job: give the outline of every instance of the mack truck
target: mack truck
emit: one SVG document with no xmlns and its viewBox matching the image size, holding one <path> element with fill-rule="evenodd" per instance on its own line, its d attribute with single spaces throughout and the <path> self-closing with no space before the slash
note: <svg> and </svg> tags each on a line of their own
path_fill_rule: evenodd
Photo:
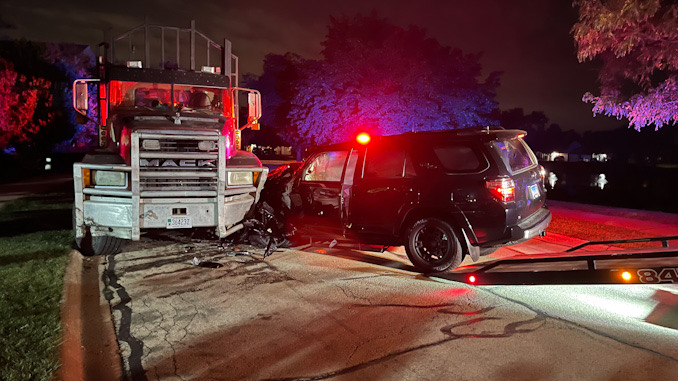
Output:
<svg viewBox="0 0 678 381">
<path fill-rule="evenodd" d="M 117 36 L 109 36 L 99 47 L 98 78 L 76 79 L 73 84 L 73 106 L 80 122 L 96 122 L 99 145 L 73 166 L 74 192 L 73 224 L 76 244 L 84 255 L 107 255 L 119 252 L 124 242 L 139 240 L 142 233 L 150 229 L 171 229 L 212 228 L 217 237 L 224 238 L 242 228 L 244 219 L 257 202 L 268 172 L 254 154 L 240 150 L 240 131 L 245 128 L 258 129 L 261 115 L 261 94 L 255 90 L 238 87 L 238 58 L 232 53 L 230 40 L 217 43 L 196 30 L 194 20 L 189 28 L 150 25 L 147 19 L 144 24 Z M 240 117 L 240 102 L 247 103 L 247 117 Z"/>
</svg>

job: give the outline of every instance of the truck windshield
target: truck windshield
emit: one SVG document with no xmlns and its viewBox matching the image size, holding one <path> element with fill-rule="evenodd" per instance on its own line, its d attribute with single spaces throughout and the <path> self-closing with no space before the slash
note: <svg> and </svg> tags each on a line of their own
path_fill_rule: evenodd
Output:
<svg viewBox="0 0 678 381">
<path fill-rule="evenodd" d="M 110 81 L 110 108 L 121 107 L 139 107 L 163 110 L 189 109 L 221 114 L 223 110 L 223 100 L 226 95 L 225 89 L 220 88 L 202 87 L 187 85 L 179 85 L 124 81 Z"/>
</svg>

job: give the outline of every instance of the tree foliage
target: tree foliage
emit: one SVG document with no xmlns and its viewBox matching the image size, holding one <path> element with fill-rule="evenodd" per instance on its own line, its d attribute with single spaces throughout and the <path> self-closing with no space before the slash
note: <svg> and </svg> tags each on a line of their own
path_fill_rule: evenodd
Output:
<svg viewBox="0 0 678 381">
<path fill-rule="evenodd" d="M 415 131 L 461 128 L 489 124 L 493 122 L 488 116 L 496 107 L 494 97 L 498 82 L 498 73 L 491 74 L 484 82 L 480 82 L 481 70 L 477 55 L 465 55 L 459 50 L 443 46 L 435 40 L 427 37 L 424 30 L 416 27 L 402 28 L 391 24 L 375 15 L 331 18 L 328 33 L 323 43 L 322 60 L 305 60 L 292 54 L 267 56 L 264 73 L 255 84 L 263 91 L 265 107 L 271 106 L 276 109 L 263 121 L 274 123 L 280 128 L 281 135 L 291 143 L 307 146 L 348 140 L 359 130 L 383 135 Z"/>
<path fill-rule="evenodd" d="M 29 140 L 52 121 L 54 115 L 51 111 L 52 101 L 52 96 L 50 92 L 51 82 L 43 78 L 16 73 L 12 63 L 0 57 L 0 150 L 6 149 L 11 142 L 25 142 Z"/>
<path fill-rule="evenodd" d="M 579 8 L 579 19 L 572 30 L 580 62 L 600 58 L 603 63 L 599 73 L 600 95 L 584 94 L 583 101 L 593 104 L 593 115 L 602 114 L 628 119 L 631 126 L 638 130 L 653 123 L 656 130 L 664 125 L 678 123 L 678 4 L 669 0 L 575 0 L 574 5 Z"/>
<path fill-rule="evenodd" d="M 92 69 L 95 65 L 95 58 L 90 48 L 82 45 L 66 44 L 37 43 L 23 40 L 0 40 L 0 59 L 3 59 L 2 70 L 3 83 L 0 98 L 0 123 L 2 135 L 0 139 L 0 150 L 9 147 L 17 152 L 32 155 L 41 155 L 51 151 L 84 151 L 96 140 L 96 126 L 92 123 L 80 126 L 76 124 L 75 113 L 72 108 L 72 81 L 77 78 L 88 78 Z M 96 105 L 96 96 L 91 95 L 91 105 Z"/>
<path fill-rule="evenodd" d="M 44 57 L 47 62 L 57 68 L 63 78 L 58 85 L 61 91 L 55 102 L 59 107 L 64 124 L 74 127 L 65 136 L 61 136 L 62 141 L 53 148 L 57 151 L 86 151 L 91 147 L 98 144 L 97 131 L 97 124 L 91 120 L 84 124 L 78 125 L 76 121 L 76 113 L 72 106 L 73 93 L 72 86 L 73 80 L 91 77 L 91 72 L 96 66 L 96 59 L 91 49 L 87 46 L 72 44 L 62 44 L 48 43 L 45 47 Z M 93 85 L 89 93 L 89 110 L 98 110 L 97 103 L 97 94 Z"/>
</svg>

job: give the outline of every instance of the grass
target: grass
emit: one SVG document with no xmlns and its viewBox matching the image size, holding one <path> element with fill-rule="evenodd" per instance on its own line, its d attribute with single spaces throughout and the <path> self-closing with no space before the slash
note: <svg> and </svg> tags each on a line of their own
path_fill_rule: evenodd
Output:
<svg viewBox="0 0 678 381">
<path fill-rule="evenodd" d="M 63 277 L 72 240 L 69 217 L 65 222 L 64 217 L 70 215 L 71 204 L 53 196 L 30 201 L 18 200 L 0 206 L 0 229 L 4 233 L 0 240 L 0 378 L 4 380 L 51 380 L 59 364 L 58 352 L 61 336 L 59 309 L 63 285 Z"/>
<path fill-rule="evenodd" d="M 647 233 L 619 226 L 592 223 L 592 222 L 584 220 L 565 217 L 554 214 L 548 229 L 548 232 L 559 234 L 588 241 L 602 241 L 628 239 L 643 238 L 647 238 Z M 625 248 L 636 248 L 661 247 L 661 242 L 651 242 L 647 243 L 640 243 L 618 244 L 613 245 Z"/>
</svg>

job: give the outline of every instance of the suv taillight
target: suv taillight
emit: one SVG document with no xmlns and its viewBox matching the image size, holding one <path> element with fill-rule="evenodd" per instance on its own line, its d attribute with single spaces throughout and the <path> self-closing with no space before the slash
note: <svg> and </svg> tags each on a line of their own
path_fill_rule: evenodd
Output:
<svg viewBox="0 0 678 381">
<path fill-rule="evenodd" d="M 543 186 L 545 184 L 546 174 L 546 169 L 541 165 L 539 165 L 539 171 L 542 181 Z"/>
<path fill-rule="evenodd" d="M 506 178 L 497 178 L 499 179 L 490 180 L 486 181 L 486 187 L 494 197 L 500 201 L 505 202 L 515 201 L 515 183 L 512 179 Z"/>
</svg>

